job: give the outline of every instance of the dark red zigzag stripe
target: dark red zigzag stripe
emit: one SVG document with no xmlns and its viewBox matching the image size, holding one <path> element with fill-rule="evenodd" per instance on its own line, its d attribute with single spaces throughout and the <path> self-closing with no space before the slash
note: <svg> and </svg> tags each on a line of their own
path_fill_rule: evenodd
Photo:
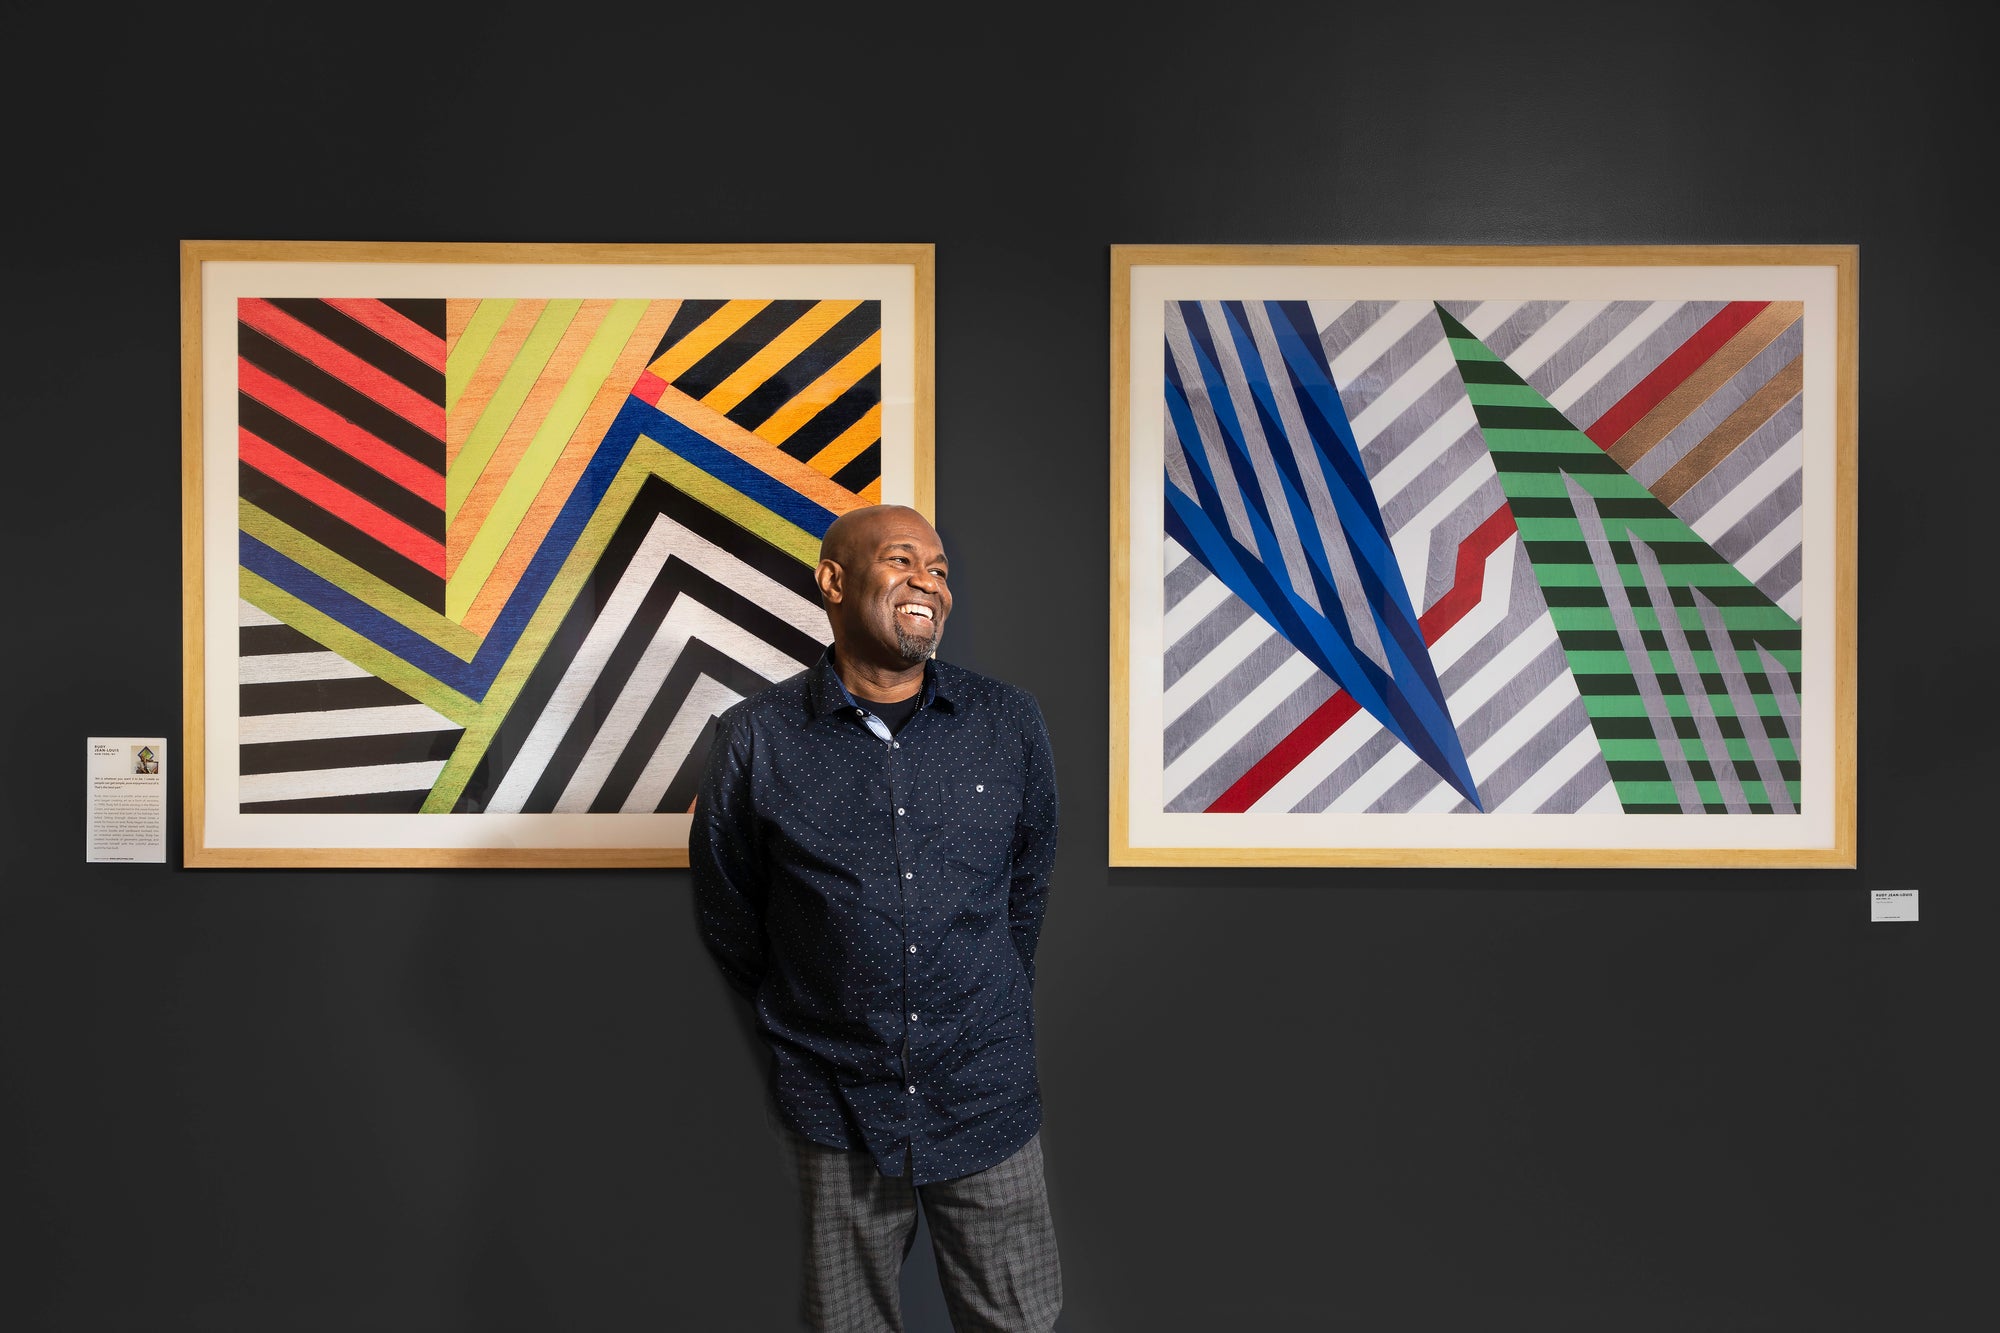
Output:
<svg viewBox="0 0 2000 1333">
<path fill-rule="evenodd" d="M 1210 813 L 1243 813 L 1360 710 L 1349 691 L 1338 690 L 1278 743 L 1206 809 Z M 1456 556 L 1453 587 L 1418 619 L 1425 644 L 1433 644 L 1479 603 L 1484 593 L 1484 572 L 1487 559 L 1517 528 L 1504 503 L 1462 541 Z"/>
</svg>

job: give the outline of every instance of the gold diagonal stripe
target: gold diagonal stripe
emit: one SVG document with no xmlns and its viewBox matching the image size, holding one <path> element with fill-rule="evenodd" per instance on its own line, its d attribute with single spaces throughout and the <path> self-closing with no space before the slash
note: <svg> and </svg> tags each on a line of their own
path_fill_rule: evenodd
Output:
<svg viewBox="0 0 2000 1333">
<path fill-rule="evenodd" d="M 446 303 L 447 319 L 446 342 L 447 362 L 470 322 L 479 304 L 476 299 L 458 298 L 447 298 Z"/>
<path fill-rule="evenodd" d="M 507 543 L 507 547 L 472 602 L 463 623 L 481 636 L 490 630 L 604 438 L 677 311 L 679 299 L 651 300 L 586 414 Z"/>
<path fill-rule="evenodd" d="M 1772 302 L 1756 315 L 1687 378 L 1634 424 L 1608 452 L 1612 459 L 1628 470 L 1745 366 L 1803 316 L 1803 302 Z"/>
<path fill-rule="evenodd" d="M 456 619 L 464 607 L 455 605 L 448 586 L 469 551 L 476 544 L 491 509 L 512 479 L 521 459 L 540 430 L 547 413 L 562 392 L 612 304 L 608 299 L 586 299 L 562 332 L 551 355 L 541 367 L 529 391 L 509 421 L 484 469 L 473 483 L 452 519 L 448 534 L 446 572 L 448 583 L 447 614 Z"/>
<path fill-rule="evenodd" d="M 607 302 L 588 342 L 573 358 L 571 368 L 539 419 L 536 432 L 490 505 L 488 515 L 447 584 L 446 612 L 452 619 L 461 619 L 468 611 L 597 394 L 648 303 L 640 298 Z"/>
<path fill-rule="evenodd" d="M 539 318 L 547 301 L 495 299 L 481 301 L 448 366 L 447 470 L 454 464 L 514 359 Z"/>
<path fill-rule="evenodd" d="M 1803 386 L 1803 356 L 1790 362 L 1662 476 L 1650 490 L 1663 504 L 1672 505 L 1801 391 Z"/>
<path fill-rule="evenodd" d="M 544 367 L 559 346 L 568 327 L 584 303 L 580 298 L 564 298 L 549 301 L 517 354 L 512 357 L 493 394 L 456 457 L 447 465 L 446 504 L 447 532 L 451 531 L 459 512 L 541 376 Z"/>
</svg>

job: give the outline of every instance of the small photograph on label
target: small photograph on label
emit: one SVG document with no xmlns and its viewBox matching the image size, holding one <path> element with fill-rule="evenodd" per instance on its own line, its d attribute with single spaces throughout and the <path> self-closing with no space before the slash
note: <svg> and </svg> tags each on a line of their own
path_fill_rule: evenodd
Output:
<svg viewBox="0 0 2000 1333">
<path fill-rule="evenodd" d="M 150 745 L 132 746 L 133 774 L 158 774 L 160 770 L 160 761 L 157 753 Z"/>
</svg>

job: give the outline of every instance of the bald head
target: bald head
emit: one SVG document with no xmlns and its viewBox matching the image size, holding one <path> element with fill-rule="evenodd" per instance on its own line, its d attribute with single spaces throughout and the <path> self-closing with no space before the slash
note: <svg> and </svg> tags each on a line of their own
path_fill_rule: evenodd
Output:
<svg viewBox="0 0 2000 1333">
<path fill-rule="evenodd" d="M 902 688 L 921 677 L 922 664 L 935 653 L 951 604 L 946 557 L 938 533 L 919 511 L 902 505 L 874 505 L 840 515 L 823 535 L 816 581 L 833 632 L 835 652 L 845 678 L 849 665 L 858 670 L 877 669 L 882 687 Z"/>
<path fill-rule="evenodd" d="M 923 515 L 914 509 L 900 505 L 881 504 L 854 509 L 836 517 L 823 536 L 819 554 L 820 561 L 831 561 L 851 570 L 873 553 L 879 543 L 881 531 L 886 527 L 907 523 L 918 525 L 936 542 L 937 535 Z"/>
</svg>

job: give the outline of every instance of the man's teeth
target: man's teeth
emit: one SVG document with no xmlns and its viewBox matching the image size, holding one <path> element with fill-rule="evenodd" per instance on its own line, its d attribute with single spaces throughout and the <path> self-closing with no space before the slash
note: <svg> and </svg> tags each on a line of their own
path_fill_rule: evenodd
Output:
<svg viewBox="0 0 2000 1333">
<path fill-rule="evenodd" d="M 931 610 L 927 607 L 915 605 L 906 605 L 899 608 L 902 613 L 921 617 L 928 620 L 933 619 Z"/>
</svg>

